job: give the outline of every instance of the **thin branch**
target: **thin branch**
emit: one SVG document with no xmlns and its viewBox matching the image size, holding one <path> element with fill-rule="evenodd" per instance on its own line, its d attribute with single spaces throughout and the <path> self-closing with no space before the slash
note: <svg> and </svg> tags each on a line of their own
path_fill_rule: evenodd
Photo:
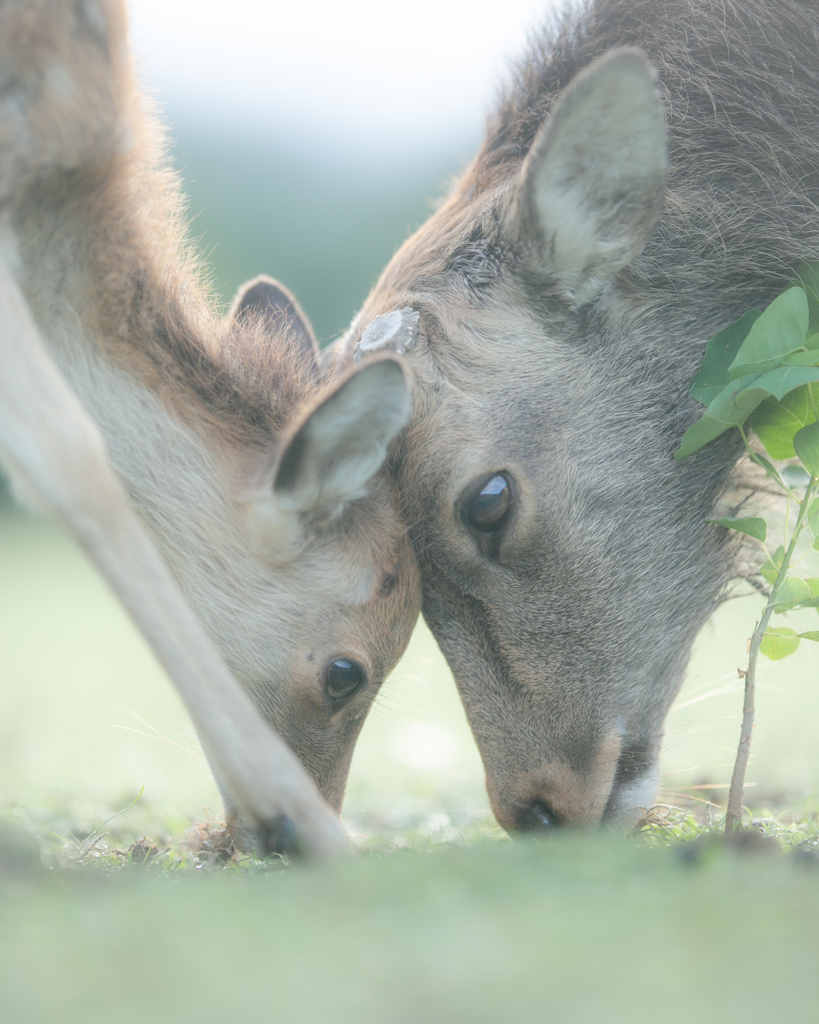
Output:
<svg viewBox="0 0 819 1024">
<path fill-rule="evenodd" d="M 761 618 L 757 623 L 750 642 L 748 668 L 746 672 L 741 733 L 730 786 L 725 827 L 726 838 L 732 834 L 737 824 L 741 822 L 746 769 L 748 762 L 755 715 L 755 685 L 757 662 L 760 645 L 774 610 L 777 594 L 787 575 L 797 542 L 804 524 L 805 513 L 819 479 L 812 478 L 806 489 L 804 500 L 801 504 L 790 543 L 784 557 Z"/>
</svg>

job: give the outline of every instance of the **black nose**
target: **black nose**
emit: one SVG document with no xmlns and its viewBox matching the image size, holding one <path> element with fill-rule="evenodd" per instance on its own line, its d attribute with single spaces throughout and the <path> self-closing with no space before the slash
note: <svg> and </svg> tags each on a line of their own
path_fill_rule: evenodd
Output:
<svg viewBox="0 0 819 1024">
<path fill-rule="evenodd" d="M 550 831 L 559 826 L 559 821 L 553 812 L 542 801 L 534 801 L 528 804 L 521 804 L 517 810 L 515 826 L 518 831 L 541 833 Z"/>
</svg>

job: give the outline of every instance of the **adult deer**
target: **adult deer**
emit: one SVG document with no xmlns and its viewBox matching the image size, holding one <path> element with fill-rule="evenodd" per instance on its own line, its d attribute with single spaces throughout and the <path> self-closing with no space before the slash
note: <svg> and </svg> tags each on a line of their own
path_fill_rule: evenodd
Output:
<svg viewBox="0 0 819 1024">
<path fill-rule="evenodd" d="M 691 645 L 736 569 L 727 532 L 704 522 L 731 486 L 741 446 L 728 435 L 681 463 L 671 456 L 698 409 L 687 393 L 709 337 L 747 311 L 771 301 L 800 261 L 819 256 L 819 5 L 802 0 L 592 0 L 537 38 L 492 115 L 482 149 L 441 208 L 397 253 L 333 355 L 343 367 L 357 354 L 391 349 L 407 353 L 413 378 L 414 415 L 395 464 L 405 514 L 422 551 L 423 611 L 453 671 L 485 763 L 490 800 L 500 823 L 511 830 L 629 819 L 655 799 L 663 721 L 682 680 Z"/>
<path fill-rule="evenodd" d="M 416 569 L 386 482 L 374 476 L 384 460 L 388 443 L 408 419 L 409 401 L 401 367 L 392 357 L 376 361 L 329 387 L 318 384 L 317 348 L 309 326 L 288 293 L 268 279 L 251 283 L 224 322 L 214 316 L 185 236 L 178 183 L 166 163 L 162 133 L 133 85 L 122 4 L 113 0 L 6 0 L 0 7 L 0 451 L 18 496 L 54 515 L 87 551 L 147 638 L 185 701 L 225 799 L 228 818 L 239 843 L 291 847 L 319 857 L 347 848 L 338 817 L 354 741 L 377 689 L 405 647 L 418 611 Z"/>
</svg>

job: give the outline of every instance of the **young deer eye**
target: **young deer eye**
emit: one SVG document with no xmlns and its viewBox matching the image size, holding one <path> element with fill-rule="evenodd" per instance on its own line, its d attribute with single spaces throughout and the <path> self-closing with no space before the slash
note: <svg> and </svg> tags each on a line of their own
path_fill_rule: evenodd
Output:
<svg viewBox="0 0 819 1024">
<path fill-rule="evenodd" d="M 328 666 L 326 672 L 326 687 L 330 696 L 336 699 L 349 697 L 355 690 L 360 688 L 366 680 L 366 672 L 357 662 L 346 659 L 337 659 Z"/>
<path fill-rule="evenodd" d="M 494 476 L 485 483 L 479 492 L 468 501 L 465 507 L 466 518 L 472 527 L 484 533 L 491 533 L 499 529 L 508 515 L 512 499 L 511 489 L 509 481 L 503 473 Z"/>
</svg>

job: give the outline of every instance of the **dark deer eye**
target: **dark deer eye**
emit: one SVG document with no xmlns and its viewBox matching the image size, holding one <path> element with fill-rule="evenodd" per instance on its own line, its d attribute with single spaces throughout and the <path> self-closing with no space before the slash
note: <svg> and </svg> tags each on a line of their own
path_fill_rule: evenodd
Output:
<svg viewBox="0 0 819 1024">
<path fill-rule="evenodd" d="M 330 696 L 337 699 L 350 696 L 355 690 L 361 687 L 366 680 L 366 672 L 357 662 L 346 659 L 337 659 L 330 664 L 326 671 L 326 680 L 327 690 Z"/>
<path fill-rule="evenodd" d="M 466 518 L 471 526 L 484 533 L 490 533 L 498 530 L 507 517 L 512 500 L 511 489 L 508 479 L 503 474 L 498 474 L 490 479 L 482 486 L 481 490 L 470 499 L 465 507 Z"/>
</svg>

